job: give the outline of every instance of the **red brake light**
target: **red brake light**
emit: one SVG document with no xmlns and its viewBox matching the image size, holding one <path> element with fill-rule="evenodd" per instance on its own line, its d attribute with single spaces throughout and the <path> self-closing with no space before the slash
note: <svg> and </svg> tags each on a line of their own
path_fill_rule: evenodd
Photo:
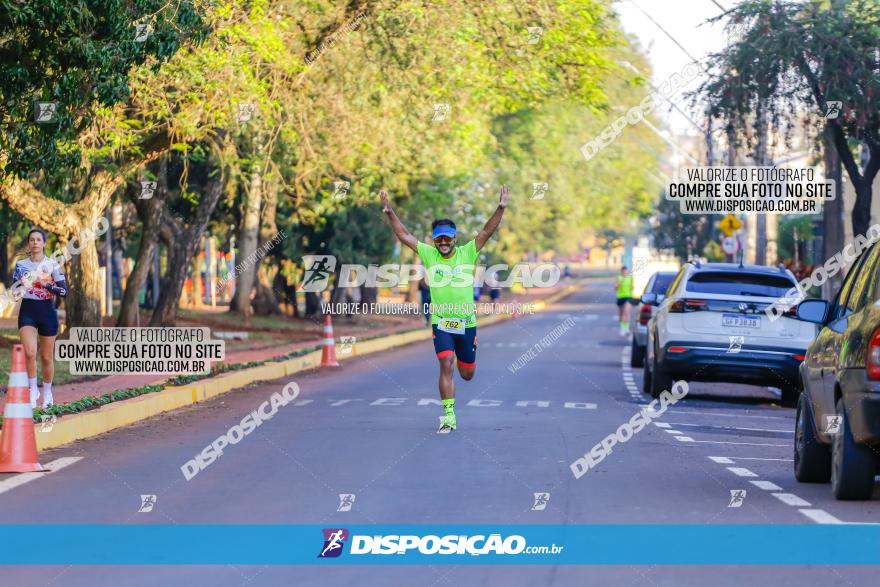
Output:
<svg viewBox="0 0 880 587">
<path fill-rule="evenodd" d="M 803 361 L 805 358 L 805 356 L 803 355 L 792 355 L 792 357 L 799 361 Z"/>
<path fill-rule="evenodd" d="M 686 351 L 686 347 L 674 346 L 668 348 L 668 352 L 670 352 L 677 353 Z"/>
<path fill-rule="evenodd" d="M 880 327 L 873 332 L 867 349 L 866 368 L 868 378 L 874 380 L 880 379 Z"/>
<path fill-rule="evenodd" d="M 785 311 L 783 312 L 782 316 L 794 318 L 798 317 L 797 316 L 797 306 L 795 305 L 796 306 L 792 306 Z"/>
<path fill-rule="evenodd" d="M 691 311 L 704 310 L 707 303 L 706 300 L 694 299 L 679 299 L 672 303 L 669 308 L 669 312 L 680 313 Z"/>
<path fill-rule="evenodd" d="M 638 321 L 640 325 L 647 325 L 651 317 L 652 310 L 650 304 L 643 304 L 639 311 L 639 316 Z"/>
</svg>

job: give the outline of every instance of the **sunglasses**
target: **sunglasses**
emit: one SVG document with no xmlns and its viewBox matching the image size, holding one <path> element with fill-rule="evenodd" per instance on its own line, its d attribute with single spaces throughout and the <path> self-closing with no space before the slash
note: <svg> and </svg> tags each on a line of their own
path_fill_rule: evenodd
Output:
<svg viewBox="0 0 880 587">
<path fill-rule="evenodd" d="M 453 238 L 452 238 L 445 236 L 441 236 L 434 239 L 432 240 L 437 244 L 450 244 L 453 242 Z"/>
</svg>

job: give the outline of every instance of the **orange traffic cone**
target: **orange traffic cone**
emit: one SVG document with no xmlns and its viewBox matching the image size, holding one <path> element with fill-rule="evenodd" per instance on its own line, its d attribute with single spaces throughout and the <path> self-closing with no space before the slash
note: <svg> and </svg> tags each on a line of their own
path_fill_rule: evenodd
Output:
<svg viewBox="0 0 880 587">
<path fill-rule="evenodd" d="M 30 402 L 24 350 L 20 343 L 13 346 L 12 365 L 7 393 L 7 401 L 4 409 L 2 431 L 0 435 L 0 473 L 44 471 L 38 460 L 32 410 Z"/>
<path fill-rule="evenodd" d="M 329 313 L 325 315 L 324 336 L 321 367 L 340 367 L 336 359 L 335 346 L 331 316 Z"/>
</svg>

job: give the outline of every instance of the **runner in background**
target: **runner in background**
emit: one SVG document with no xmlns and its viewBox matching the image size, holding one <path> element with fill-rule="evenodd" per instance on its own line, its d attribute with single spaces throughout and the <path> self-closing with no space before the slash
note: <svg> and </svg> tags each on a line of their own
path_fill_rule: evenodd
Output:
<svg viewBox="0 0 880 587">
<path fill-rule="evenodd" d="M 12 282 L 19 282 L 24 286 L 18 320 L 20 338 L 25 351 L 30 401 L 32 408 L 36 407 L 40 394 L 37 382 L 36 360 L 38 349 L 42 367 L 43 385 L 43 409 L 53 405 L 52 383 L 54 374 L 54 350 L 55 340 L 59 330 L 59 322 L 55 304 L 55 296 L 66 297 L 68 291 L 64 275 L 59 265 L 53 260 L 45 256 L 46 234 L 42 229 L 34 228 L 28 233 L 27 242 L 30 257 L 16 262 Z"/>
<path fill-rule="evenodd" d="M 623 266 L 616 282 L 616 292 L 620 335 L 625 336 L 629 333 L 630 327 L 629 313 L 632 301 L 633 287 L 633 280 L 628 268 Z"/>
</svg>

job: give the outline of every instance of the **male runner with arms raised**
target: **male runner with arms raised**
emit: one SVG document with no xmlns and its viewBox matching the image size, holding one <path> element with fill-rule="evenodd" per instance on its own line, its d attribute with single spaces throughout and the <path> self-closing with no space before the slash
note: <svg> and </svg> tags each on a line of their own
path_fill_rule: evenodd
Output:
<svg viewBox="0 0 880 587">
<path fill-rule="evenodd" d="M 473 298 L 473 277 L 479 252 L 498 227 L 508 202 L 509 189 L 502 185 L 498 206 L 476 238 L 456 248 L 457 236 L 455 223 L 448 219 L 435 220 L 432 225 L 432 237 L 435 247 L 417 240 L 405 227 L 392 209 L 386 191 L 381 191 L 379 195 L 395 235 L 405 245 L 418 254 L 425 266 L 433 310 L 431 318 L 435 349 L 440 365 L 439 390 L 445 414 L 441 419 L 439 432 L 446 433 L 456 429 L 454 372 L 453 357 L 457 359 L 458 370 L 464 381 L 473 379 L 476 363 L 476 316 Z"/>
</svg>

